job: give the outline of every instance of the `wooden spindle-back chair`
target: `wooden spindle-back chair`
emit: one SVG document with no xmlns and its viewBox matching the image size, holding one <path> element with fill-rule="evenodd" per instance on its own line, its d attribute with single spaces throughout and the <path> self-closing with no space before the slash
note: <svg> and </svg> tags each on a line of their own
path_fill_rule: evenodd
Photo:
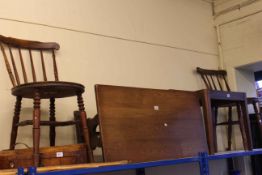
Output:
<svg viewBox="0 0 262 175">
<path fill-rule="evenodd" d="M 90 146 L 89 135 L 86 122 L 86 115 L 82 95 L 84 91 L 84 86 L 77 83 L 59 81 L 55 52 L 60 48 L 59 44 L 52 42 L 43 42 L 24 40 L 2 36 L 0 34 L 0 46 L 2 54 L 10 79 L 13 86 L 12 93 L 16 98 L 15 110 L 13 118 L 10 143 L 10 149 L 14 149 L 16 142 L 18 126 L 33 125 L 33 147 L 34 163 L 37 167 L 39 163 L 39 151 L 40 129 L 40 125 L 46 125 L 50 126 L 50 145 L 55 146 L 55 127 L 76 124 L 76 121 L 71 121 L 57 122 L 55 116 L 55 99 L 73 96 L 77 96 L 78 105 L 81 116 L 81 120 L 83 131 L 84 139 L 87 146 L 89 160 L 93 162 L 93 158 Z M 21 102 L 23 98 L 29 98 L 34 100 L 33 120 L 30 120 L 19 122 L 21 107 Z M 40 121 L 40 99 L 50 99 L 50 121 Z M 49 79 L 48 73 L 51 63 L 52 77 L 53 78 Z M 45 64 L 49 61 L 52 60 L 50 64 Z M 52 57 L 50 59 L 46 57 Z M 37 65 L 38 62 L 41 65 Z M 39 75 L 40 72 L 43 75 Z M 41 70 L 37 69 L 40 67 Z"/>
<path fill-rule="evenodd" d="M 207 88 L 207 89 L 212 90 L 229 91 L 231 91 L 227 81 L 227 72 L 224 70 L 210 70 L 204 69 L 197 67 L 197 73 L 199 73 L 205 84 Z"/>
<path fill-rule="evenodd" d="M 240 121 L 233 121 L 232 118 L 232 107 L 235 106 L 239 108 L 237 103 L 230 103 L 230 104 L 221 102 L 215 103 L 217 102 L 213 102 L 212 104 L 215 120 L 214 124 L 214 128 L 216 128 L 216 126 L 222 125 L 226 125 L 228 128 L 227 132 L 228 140 L 228 146 L 227 150 L 231 150 L 232 136 L 232 126 L 238 124 L 240 124 Z M 224 70 L 215 70 L 205 69 L 198 67 L 196 69 L 197 72 L 201 77 L 207 89 L 211 91 L 226 91 L 230 92 L 231 90 L 229 86 L 229 84 L 227 80 L 227 72 Z M 218 111 L 218 107 L 228 107 L 228 120 L 225 122 L 218 123 L 217 121 Z M 253 105 L 255 111 L 257 116 L 259 115 L 258 112 L 256 105 L 257 98 L 247 98 L 247 103 Z"/>
</svg>

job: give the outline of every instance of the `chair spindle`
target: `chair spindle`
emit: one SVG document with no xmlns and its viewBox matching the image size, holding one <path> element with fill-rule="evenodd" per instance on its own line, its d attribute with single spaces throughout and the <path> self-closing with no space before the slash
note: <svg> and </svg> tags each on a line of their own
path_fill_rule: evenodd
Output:
<svg viewBox="0 0 262 175">
<path fill-rule="evenodd" d="M 59 81 L 58 77 L 58 73 L 56 61 L 55 52 L 56 51 L 52 50 L 53 63 L 54 71 L 55 81 Z"/>
<path fill-rule="evenodd" d="M 31 68 L 32 72 L 33 82 L 36 82 L 36 75 L 33 61 L 32 52 L 30 48 L 29 50 L 30 60 L 31 64 Z"/>
<path fill-rule="evenodd" d="M 208 84 L 210 88 L 210 89 L 214 89 L 213 88 L 208 75 L 206 75 L 206 77 Z"/>
<path fill-rule="evenodd" d="M 41 58 L 42 67 L 43 73 L 43 77 L 44 81 L 47 81 L 47 77 L 46 72 L 44 59 L 43 52 L 44 51 L 40 50 Z"/>
<path fill-rule="evenodd" d="M 227 91 L 231 91 L 226 78 L 224 74 L 223 77 L 227 90 Z"/>
<path fill-rule="evenodd" d="M 23 59 L 21 50 L 22 49 L 18 48 L 20 60 L 23 74 L 24 82 L 24 83 L 28 83 L 27 76 L 25 68 Z"/>
<path fill-rule="evenodd" d="M 214 89 L 217 90 L 217 88 L 214 80 L 212 75 L 210 76 Z"/>
<path fill-rule="evenodd" d="M 9 51 L 12 65 L 15 76 L 15 78 L 18 86 L 19 84 L 20 86 L 20 81 L 18 73 L 15 62 L 14 57 L 12 51 L 12 49 L 9 45 L 8 47 Z"/>
<path fill-rule="evenodd" d="M 204 82 L 207 88 L 208 87 L 209 87 L 208 83 L 205 77 L 205 75 L 204 77 L 201 73 L 201 77 Z"/>
<path fill-rule="evenodd" d="M 217 76 L 216 76 L 218 84 L 220 88 L 220 90 L 223 90 L 222 83 L 221 85 L 220 78 Z"/>
<path fill-rule="evenodd" d="M 7 56 L 5 52 L 4 46 L 0 43 L 0 45 L 3 56 L 6 66 L 10 79 L 13 86 L 16 86 L 16 82 L 14 76 L 12 72 L 11 67 L 8 60 Z"/>
</svg>

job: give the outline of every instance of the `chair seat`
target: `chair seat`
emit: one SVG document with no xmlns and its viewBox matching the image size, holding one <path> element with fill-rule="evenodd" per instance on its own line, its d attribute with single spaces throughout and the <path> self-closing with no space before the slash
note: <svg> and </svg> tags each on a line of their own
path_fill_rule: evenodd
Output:
<svg viewBox="0 0 262 175">
<path fill-rule="evenodd" d="M 247 103 L 249 104 L 258 103 L 259 101 L 260 100 L 256 97 L 247 97 Z"/>
<path fill-rule="evenodd" d="M 228 101 L 228 103 L 229 103 L 245 100 L 246 98 L 246 93 L 242 92 L 234 92 L 230 91 L 232 92 L 225 91 L 209 90 L 208 92 L 210 97 L 214 100 L 217 101 L 224 101 L 222 102 Z"/>
<path fill-rule="evenodd" d="M 246 94 L 243 92 L 233 92 L 223 91 L 209 90 L 208 92 L 211 99 L 212 99 L 211 104 L 212 106 L 221 107 L 233 107 L 237 105 L 237 102 L 241 101 L 245 101 L 246 97 Z"/>
<path fill-rule="evenodd" d="M 61 98 L 73 96 L 77 95 L 79 93 L 83 93 L 84 91 L 84 86 L 80 84 L 71 82 L 55 81 L 47 81 L 43 82 L 37 82 L 22 84 L 12 88 L 12 94 L 15 96 L 19 96 L 25 98 L 34 98 L 34 92 L 38 91 L 39 94 L 41 99 L 57 98 Z"/>
</svg>

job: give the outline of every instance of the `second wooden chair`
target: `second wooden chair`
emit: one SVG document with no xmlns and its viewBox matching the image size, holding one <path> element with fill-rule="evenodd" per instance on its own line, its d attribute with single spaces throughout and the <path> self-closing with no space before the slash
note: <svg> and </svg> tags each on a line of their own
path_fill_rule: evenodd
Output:
<svg viewBox="0 0 262 175">
<path fill-rule="evenodd" d="M 214 117 L 214 129 L 218 126 L 227 126 L 228 146 L 227 150 L 231 150 L 232 140 L 232 129 L 233 125 L 239 125 L 240 123 L 240 129 L 244 127 L 241 127 L 241 121 L 239 120 L 235 121 L 233 120 L 232 115 L 232 108 L 236 106 L 238 110 L 241 110 L 238 105 L 239 105 L 237 101 L 235 100 L 231 101 L 230 98 L 230 93 L 229 93 L 227 97 L 223 100 L 217 100 L 211 101 L 211 104 Z M 205 84 L 207 89 L 214 92 L 215 91 L 219 93 L 220 92 L 231 92 L 231 90 L 227 81 L 227 72 L 224 70 L 212 70 L 204 69 L 197 67 L 196 70 L 198 74 L 200 74 L 201 77 Z M 228 117 L 227 121 L 222 122 L 218 122 L 218 108 L 220 107 L 227 107 L 228 109 Z M 257 98 L 247 98 L 246 102 L 253 105 L 255 111 L 257 111 L 256 102 Z M 238 111 L 238 118 L 240 119 L 241 117 L 241 111 Z M 245 134 L 249 135 L 249 133 L 248 128 L 246 131 L 240 130 L 243 132 L 248 132 Z M 242 96 L 241 92 L 238 96 Z M 259 116 L 258 112 L 256 115 Z M 246 117 L 248 116 L 243 116 Z M 249 145 L 251 144 L 250 142 Z"/>
</svg>

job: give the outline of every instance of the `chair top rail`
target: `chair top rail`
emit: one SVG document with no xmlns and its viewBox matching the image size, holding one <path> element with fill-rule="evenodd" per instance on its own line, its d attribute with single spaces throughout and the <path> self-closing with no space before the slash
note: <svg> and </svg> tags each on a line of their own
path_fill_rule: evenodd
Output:
<svg viewBox="0 0 262 175">
<path fill-rule="evenodd" d="M 58 50 L 60 47 L 58 43 L 52 42 L 43 42 L 27 40 L 13 38 L 11 37 L 7 37 L 0 35 L 0 42 L 1 42 L 8 45 L 15 47 L 26 49 L 47 50 Z"/>
<path fill-rule="evenodd" d="M 217 70 L 203 69 L 199 67 L 197 67 L 197 72 L 201 74 L 215 75 L 219 75 L 226 76 L 227 74 L 228 73 L 224 70 Z"/>
</svg>

